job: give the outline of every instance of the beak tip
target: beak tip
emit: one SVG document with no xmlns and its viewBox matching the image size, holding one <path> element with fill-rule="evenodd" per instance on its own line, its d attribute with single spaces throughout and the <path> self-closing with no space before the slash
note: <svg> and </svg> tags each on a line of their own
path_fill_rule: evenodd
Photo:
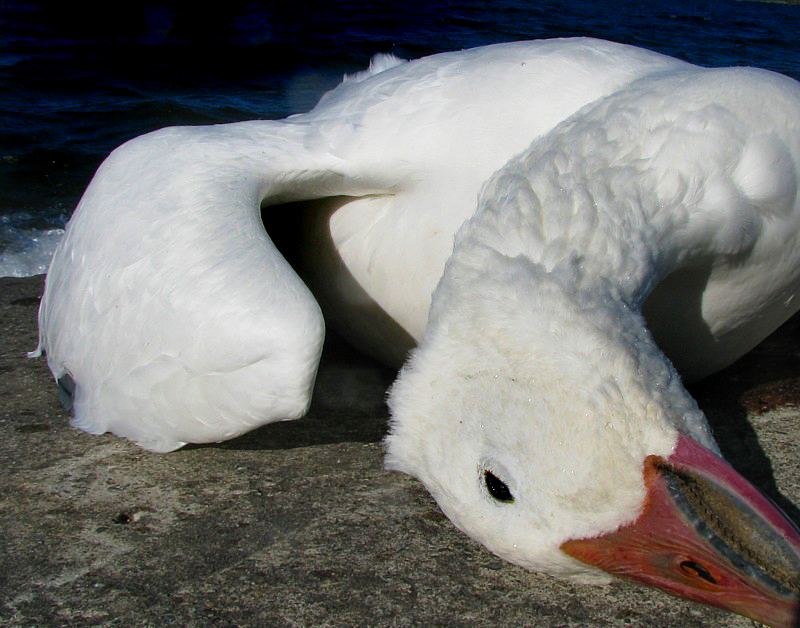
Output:
<svg viewBox="0 0 800 628">
<path fill-rule="evenodd" d="M 775 505 L 737 473 L 723 460 L 682 434 L 674 451 L 667 459 L 651 456 L 645 460 L 644 473 L 647 496 L 641 515 L 631 524 L 595 538 L 568 541 L 561 546 L 563 551 L 574 558 L 623 578 L 638 581 L 675 595 L 729 610 L 770 626 L 800 628 L 800 531 Z"/>
</svg>

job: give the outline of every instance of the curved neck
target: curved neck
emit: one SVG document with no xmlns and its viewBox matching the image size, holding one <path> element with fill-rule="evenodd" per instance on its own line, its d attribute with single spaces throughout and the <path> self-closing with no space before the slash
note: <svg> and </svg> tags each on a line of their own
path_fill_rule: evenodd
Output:
<svg viewBox="0 0 800 628">
<path fill-rule="evenodd" d="M 642 175 L 634 166 L 606 168 L 601 172 L 590 160 L 576 163 L 566 152 L 548 152 L 543 156 L 537 151 L 514 161 L 493 177 L 484 189 L 478 211 L 472 220 L 462 229 L 456 242 L 454 257 L 478 268 L 483 266 L 482 256 L 492 251 L 511 258 L 523 257 L 581 293 L 603 293 L 637 310 L 651 291 L 673 266 L 663 253 L 664 226 L 647 213 L 647 208 L 653 206 L 653 199 L 645 199 L 646 188 L 641 185 Z"/>
<path fill-rule="evenodd" d="M 454 254 L 476 242 L 510 257 L 522 255 L 550 272 L 572 272 L 581 286 L 609 290 L 628 305 L 638 309 L 658 282 L 674 270 L 698 262 L 735 263 L 752 252 L 764 227 L 763 210 L 784 215 L 794 202 L 796 185 L 789 148 L 785 142 L 748 111 L 744 111 L 728 84 L 739 75 L 715 71 L 686 73 L 678 72 L 642 79 L 616 94 L 592 104 L 542 138 L 492 177 L 483 189 L 476 214 L 459 235 Z M 765 194 L 763 180 L 778 192 Z M 766 172 L 760 162 L 780 165 Z"/>
</svg>

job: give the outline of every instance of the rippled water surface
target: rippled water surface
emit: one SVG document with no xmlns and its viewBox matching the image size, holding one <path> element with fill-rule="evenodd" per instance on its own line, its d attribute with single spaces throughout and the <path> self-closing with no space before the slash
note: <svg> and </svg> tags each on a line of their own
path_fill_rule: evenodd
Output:
<svg viewBox="0 0 800 628">
<path fill-rule="evenodd" d="M 68 2 L 61 9 L 20 2 L 0 2 L 0 274 L 26 275 L 43 272 L 62 227 L 102 158 L 123 141 L 163 126 L 281 117 L 311 108 L 323 92 L 339 83 L 343 74 L 364 69 L 375 52 L 391 52 L 405 58 L 511 40 L 586 35 L 639 45 L 707 66 L 753 65 L 778 71 L 800 79 L 800 6 L 742 1 L 612 2 L 573 0 L 566 2 L 498 0 L 491 2 L 366 2 L 330 1 L 261 5 L 217 2 L 211 12 L 194 3 L 120 3 L 90 17 Z"/>
</svg>

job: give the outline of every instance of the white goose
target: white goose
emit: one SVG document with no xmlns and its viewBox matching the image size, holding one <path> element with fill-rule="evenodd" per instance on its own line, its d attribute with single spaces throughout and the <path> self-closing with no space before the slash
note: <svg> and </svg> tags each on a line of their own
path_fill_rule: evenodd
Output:
<svg viewBox="0 0 800 628">
<path fill-rule="evenodd" d="M 307 200 L 307 270 L 328 316 L 354 344 L 387 361 L 398 361 L 414 343 L 419 343 L 392 390 L 388 466 L 418 476 L 455 524 L 505 559 L 554 575 L 598 580 L 598 568 L 776 625 L 792 625 L 798 614 L 800 535 L 791 522 L 719 458 L 706 422 L 672 366 L 694 379 L 721 368 L 751 348 L 796 310 L 800 273 L 798 170 L 800 162 L 800 85 L 785 77 L 753 69 L 702 69 L 658 54 L 602 41 L 579 39 L 498 45 L 403 63 L 387 57 L 325 96 L 312 112 L 282 121 L 167 129 L 133 140 L 111 154 L 89 186 L 53 259 L 40 312 L 40 344 L 55 376 L 72 397 L 76 426 L 91 432 L 113 431 L 155 451 L 230 438 L 268 422 L 300 417 L 308 408 L 325 328 L 316 300 L 266 236 L 258 208 L 274 213 L 301 210 L 290 201 Z"/>
</svg>

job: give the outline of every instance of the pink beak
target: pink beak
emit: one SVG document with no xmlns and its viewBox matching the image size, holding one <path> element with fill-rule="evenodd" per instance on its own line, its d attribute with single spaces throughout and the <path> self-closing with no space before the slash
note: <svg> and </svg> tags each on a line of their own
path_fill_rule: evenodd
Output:
<svg viewBox="0 0 800 628">
<path fill-rule="evenodd" d="M 665 460 L 658 456 L 648 456 L 643 464 L 647 496 L 642 514 L 633 523 L 600 537 L 567 541 L 560 548 L 570 556 L 620 577 L 635 580 L 669 593 L 733 611 L 774 628 L 800 626 L 800 530 L 768 499 L 723 460 L 684 435 L 680 435 L 675 451 Z"/>
</svg>

